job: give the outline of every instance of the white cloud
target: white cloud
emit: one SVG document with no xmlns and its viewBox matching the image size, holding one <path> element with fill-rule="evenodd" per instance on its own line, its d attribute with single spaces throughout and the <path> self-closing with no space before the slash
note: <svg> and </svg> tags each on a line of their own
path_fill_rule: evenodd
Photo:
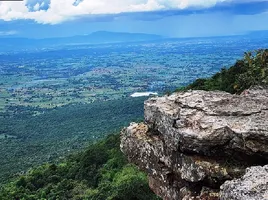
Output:
<svg viewBox="0 0 268 200">
<path fill-rule="evenodd" d="M 179 9 L 184 9 L 190 7 L 209 7 L 213 6 L 217 3 L 228 1 L 233 1 L 231 0 L 85 0 L 81 1 L 78 5 L 76 4 L 77 0 L 51 0 L 48 10 L 40 10 L 40 7 L 44 7 L 44 2 L 40 2 L 35 4 L 32 11 L 26 6 L 28 0 L 21 2 L 0 2 L 0 19 L 7 21 L 19 19 L 29 19 L 34 20 L 39 23 L 44 23 L 55 24 L 78 17 L 86 15 L 101 14 L 116 14 L 124 12 L 154 11 L 156 10 Z"/>
<path fill-rule="evenodd" d="M 15 35 L 19 32 L 12 30 L 10 31 L 0 31 L 0 36 L 6 36 Z"/>
<path fill-rule="evenodd" d="M 36 12 L 37 11 L 40 9 L 40 4 L 38 3 L 37 2 L 33 8 Z"/>
</svg>

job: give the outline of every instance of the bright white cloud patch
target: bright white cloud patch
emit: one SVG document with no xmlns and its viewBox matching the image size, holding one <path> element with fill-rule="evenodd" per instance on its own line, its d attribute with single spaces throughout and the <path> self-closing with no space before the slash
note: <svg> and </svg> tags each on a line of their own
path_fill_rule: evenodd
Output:
<svg viewBox="0 0 268 200">
<path fill-rule="evenodd" d="M 82 0 L 51 0 L 48 9 L 44 10 L 40 9 L 44 4 L 44 2 L 40 2 L 40 0 L 31 8 L 27 7 L 27 1 L 31 0 L 25 0 L 22 2 L 0 2 L 0 19 L 7 21 L 19 19 L 30 19 L 34 20 L 39 23 L 45 23 L 54 24 L 58 23 L 78 17 L 86 15 L 95 14 L 116 14 L 124 12 L 154 11 L 156 10 L 183 9 L 191 7 L 200 7 L 200 8 L 213 6 L 218 3 L 232 0 Z"/>
</svg>

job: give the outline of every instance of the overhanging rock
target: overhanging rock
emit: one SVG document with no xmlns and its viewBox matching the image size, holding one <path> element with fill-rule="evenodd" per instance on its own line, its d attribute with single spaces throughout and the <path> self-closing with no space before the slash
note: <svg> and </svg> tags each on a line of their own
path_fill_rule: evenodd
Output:
<svg viewBox="0 0 268 200">
<path fill-rule="evenodd" d="M 264 89 L 246 90 L 242 95 L 233 95 L 223 92 L 192 91 L 172 94 L 171 96 L 152 98 L 145 102 L 145 123 L 136 124 L 132 123 L 129 127 L 124 129 L 121 134 L 121 149 L 127 156 L 130 162 L 135 163 L 149 175 L 150 186 L 154 192 L 164 199 L 170 200 L 181 199 L 219 199 L 220 195 L 219 191 L 221 186 L 226 180 L 230 180 L 241 177 L 245 172 L 245 168 L 255 165 L 261 165 L 268 164 L 268 90 Z"/>
</svg>

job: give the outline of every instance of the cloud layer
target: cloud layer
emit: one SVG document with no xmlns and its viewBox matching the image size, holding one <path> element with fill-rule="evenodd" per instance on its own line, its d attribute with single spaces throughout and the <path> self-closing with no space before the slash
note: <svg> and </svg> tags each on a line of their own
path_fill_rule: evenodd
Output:
<svg viewBox="0 0 268 200">
<path fill-rule="evenodd" d="M 71 20 L 84 16 L 91 16 L 111 14 L 128 13 L 138 12 L 157 11 L 173 10 L 200 9 L 209 8 L 214 6 L 218 4 L 225 3 L 234 2 L 234 0 L 25 0 L 22 2 L 0 2 L 0 19 L 7 21 L 15 20 L 20 19 L 28 19 L 33 20 L 39 23 L 50 24 L 55 24 L 60 23 L 64 21 Z M 235 2 L 244 2 L 249 0 L 235 0 Z M 255 2 L 259 0 L 254 0 Z"/>
<path fill-rule="evenodd" d="M 227 0 L 49 0 L 51 1 L 45 0 L 42 1 L 38 0 L 26 0 L 22 2 L 0 2 L 0 19 L 7 21 L 19 19 L 29 19 L 34 20 L 39 23 L 45 23 L 54 24 L 62 22 L 66 20 L 70 20 L 81 16 L 88 15 L 111 14 L 116 14 L 124 12 L 135 12 L 154 11 L 158 10 L 179 9 L 185 9 L 191 7 L 205 8 L 213 6 L 220 2 L 229 1 Z"/>
</svg>

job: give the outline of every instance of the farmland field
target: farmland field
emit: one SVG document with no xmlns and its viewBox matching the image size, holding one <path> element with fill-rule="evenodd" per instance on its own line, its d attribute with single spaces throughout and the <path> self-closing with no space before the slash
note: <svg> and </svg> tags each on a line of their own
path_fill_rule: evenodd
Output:
<svg viewBox="0 0 268 200">
<path fill-rule="evenodd" d="M 163 40 L 158 42 L 128 43 L 105 45 L 93 45 L 67 46 L 63 48 L 46 49 L 31 51 L 27 51 L 12 53 L 0 53 L 0 112 L 8 111 L 12 113 L 18 111 L 21 106 L 34 108 L 37 114 L 44 109 L 48 109 L 74 103 L 91 103 L 97 101 L 104 101 L 114 99 L 118 99 L 129 96 L 135 92 L 156 92 L 161 94 L 187 84 L 200 77 L 208 77 L 223 68 L 232 65 L 236 60 L 242 56 L 245 51 L 267 46 L 268 39 L 252 39 L 240 37 L 227 37 L 223 38 L 211 38 L 187 40 Z"/>
</svg>

